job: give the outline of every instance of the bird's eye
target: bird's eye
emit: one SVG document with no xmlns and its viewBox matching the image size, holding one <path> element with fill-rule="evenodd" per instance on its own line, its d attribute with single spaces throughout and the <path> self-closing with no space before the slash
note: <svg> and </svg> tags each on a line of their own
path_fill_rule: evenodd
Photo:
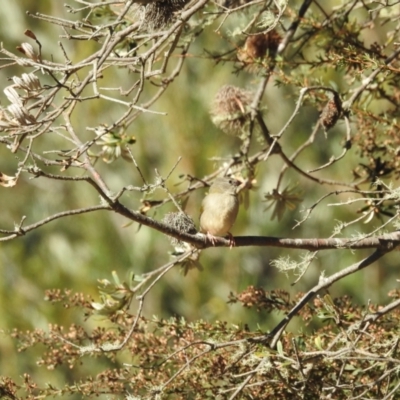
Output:
<svg viewBox="0 0 400 400">
<path fill-rule="evenodd" d="M 229 179 L 229 183 L 234 186 L 238 186 L 238 181 L 235 179 Z"/>
</svg>

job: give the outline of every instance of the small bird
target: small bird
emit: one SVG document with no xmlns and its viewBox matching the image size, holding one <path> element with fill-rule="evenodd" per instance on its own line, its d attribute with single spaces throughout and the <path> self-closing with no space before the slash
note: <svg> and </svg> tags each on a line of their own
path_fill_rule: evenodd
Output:
<svg viewBox="0 0 400 400">
<path fill-rule="evenodd" d="M 211 186 L 208 195 L 203 199 L 202 206 L 202 210 L 200 218 L 200 230 L 207 235 L 208 238 L 215 246 L 216 236 L 221 236 L 228 235 L 230 239 L 230 247 L 234 246 L 234 242 L 231 233 L 229 232 L 235 221 L 238 213 L 239 205 L 239 201 L 237 193 L 237 187 L 239 186 L 240 182 L 233 178 L 221 177 L 217 177 Z"/>
</svg>

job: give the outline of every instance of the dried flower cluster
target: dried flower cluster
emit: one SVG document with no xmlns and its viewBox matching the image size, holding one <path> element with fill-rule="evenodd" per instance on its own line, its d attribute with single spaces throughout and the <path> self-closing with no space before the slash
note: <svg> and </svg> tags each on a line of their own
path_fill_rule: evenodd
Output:
<svg viewBox="0 0 400 400">
<path fill-rule="evenodd" d="M 250 120 L 251 104 L 253 97 L 253 92 L 230 85 L 225 85 L 219 89 L 214 99 L 210 112 L 213 123 L 225 133 L 231 135 L 238 136 L 242 138 L 247 136 Z"/>
<path fill-rule="evenodd" d="M 100 395 L 142 397 L 150 393 L 162 396 L 194 397 L 211 398 L 236 389 L 242 381 L 241 376 L 255 370 L 253 384 L 243 388 L 242 394 L 250 398 L 265 399 L 285 399 L 293 397 L 294 391 L 318 396 L 321 391 L 335 393 L 335 398 L 356 397 L 363 393 L 371 394 L 376 398 L 383 398 L 385 394 L 398 390 L 397 370 L 393 365 L 398 356 L 397 346 L 400 322 L 400 312 L 395 309 L 388 314 L 372 303 L 368 310 L 353 304 L 348 295 L 331 302 L 326 296 L 315 300 L 305 311 L 311 319 L 313 335 L 306 326 L 301 334 L 295 337 L 290 333 L 283 335 L 277 351 L 272 351 L 263 345 L 251 342 L 257 338 L 257 334 L 223 322 L 208 323 L 203 321 L 189 322 L 183 318 L 151 319 L 142 318 L 136 331 L 132 333 L 124 348 L 127 358 L 121 353 L 118 358 L 115 344 L 125 341 L 132 322 L 132 316 L 125 312 L 118 311 L 118 318 L 108 322 L 108 327 L 96 327 L 89 333 L 76 324 L 67 329 L 55 324 L 49 326 L 48 332 L 39 329 L 23 332 L 15 330 L 12 335 L 19 343 L 19 351 L 33 351 L 40 346 L 46 348 L 37 365 L 47 368 L 49 374 L 55 367 L 70 377 L 79 376 L 79 384 L 68 384 L 59 388 L 52 385 L 38 385 L 32 375 L 25 374 L 22 385 L 6 377 L 0 378 L 0 393 L 9 398 L 17 398 L 21 390 L 33 397 L 48 397 L 58 395 L 60 391 L 69 395 L 92 397 Z M 289 301 L 289 295 L 283 291 L 266 292 L 251 287 L 236 297 L 247 307 L 251 305 L 263 312 L 288 312 L 295 299 Z M 96 366 L 103 369 L 94 377 L 87 370 L 85 365 L 95 360 Z M 66 297 L 61 295 L 60 301 L 66 301 L 66 309 L 71 308 L 67 297 L 75 298 L 73 306 L 77 306 L 76 300 L 82 297 L 70 294 Z M 400 295 L 398 291 L 390 293 L 392 298 L 398 299 Z M 87 306 L 86 300 L 82 299 L 82 308 Z M 379 315 L 380 323 L 373 319 Z M 193 373 L 200 366 L 201 372 Z M 218 346 L 217 341 L 222 342 L 224 346 Z"/>
<path fill-rule="evenodd" d="M 176 13 L 185 7 L 189 0 L 162 0 L 160 1 L 151 1 L 143 8 L 142 15 L 142 23 L 143 27 L 151 31 L 156 31 L 160 29 L 165 27 L 173 22 L 176 16 Z"/>
<path fill-rule="evenodd" d="M 11 104 L 6 107 L 1 109 L 0 127 L 4 129 L 25 125 L 34 124 L 36 121 L 35 117 L 30 113 L 27 107 L 28 100 L 35 98 L 42 90 L 40 82 L 37 76 L 32 73 L 25 73 L 20 76 L 22 77 L 14 76 L 12 79 L 14 84 L 5 88 L 4 93 Z M 23 91 L 23 94 L 19 93 L 17 90 Z"/>
</svg>

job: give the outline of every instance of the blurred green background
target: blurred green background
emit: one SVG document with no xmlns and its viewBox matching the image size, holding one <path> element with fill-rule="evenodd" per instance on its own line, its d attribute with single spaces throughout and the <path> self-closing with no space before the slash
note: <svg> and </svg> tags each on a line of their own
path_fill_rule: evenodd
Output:
<svg viewBox="0 0 400 400">
<path fill-rule="evenodd" d="M 0 374 L 17 377 L 24 372 L 31 372 L 45 381 L 66 373 L 58 369 L 50 379 L 45 370 L 34 370 L 37 353 L 31 350 L 23 354 L 17 354 L 16 343 L 7 334 L 14 329 L 47 329 L 49 324 L 69 325 L 84 320 L 79 310 L 63 309 L 61 305 L 52 305 L 44 300 L 45 289 L 67 288 L 90 295 L 98 301 L 97 279 L 111 279 L 111 272 L 115 270 L 122 279 L 131 270 L 138 274 L 150 271 L 168 262 L 172 248 L 167 237 L 151 229 L 133 224 L 121 217 L 107 212 L 99 212 L 57 220 L 20 238 L 1 243 L 0 260 L 0 355 Z M 224 84 L 256 89 L 257 78 L 247 73 L 233 74 L 231 64 L 215 64 L 204 56 L 204 49 L 211 51 L 221 50 L 225 41 L 216 42 L 213 25 L 190 49 L 183 71 L 154 106 L 153 110 L 168 113 L 164 116 L 150 114 L 142 115 L 129 128 L 128 133 L 138 138 L 132 151 L 146 179 L 153 183 L 156 168 L 163 177 L 167 175 L 180 156 L 181 161 L 167 183 L 172 193 L 185 189 L 178 175 L 185 174 L 200 177 L 212 173 L 216 167 L 213 157 L 229 157 L 238 151 L 240 142 L 237 138 L 226 136 L 213 125 L 209 116 L 210 104 L 217 90 Z M 300 261 L 303 251 L 268 248 L 248 247 L 229 250 L 221 248 L 204 250 L 201 260 L 204 271 L 192 270 L 185 277 L 177 267 L 169 272 L 152 290 L 145 303 L 144 316 L 182 316 L 189 320 L 225 320 L 233 324 L 247 324 L 252 328 L 270 329 L 282 315 L 270 316 L 227 303 L 229 293 L 241 291 L 249 285 L 260 286 L 266 290 L 283 289 L 294 295 L 300 291 L 306 291 L 316 283 L 322 271 L 328 275 L 369 255 L 369 251 L 328 251 L 320 253 L 300 282 L 293 287 L 294 276 L 280 273 L 269 264 L 271 260 L 288 255 Z M 306 200 L 296 209 L 287 212 L 281 221 L 271 220 L 271 210 L 265 211 L 264 194 L 273 189 L 282 164 L 277 156 L 272 156 L 257 169 L 258 190 L 251 192 L 249 209 L 242 207 L 233 231 L 234 235 L 259 235 L 306 238 L 330 236 L 337 221 L 351 221 L 358 206 L 326 207 L 333 197 L 316 209 L 309 220 L 293 231 L 294 224 L 305 216 L 302 212 L 332 188 L 320 187 L 292 172 L 285 175 L 285 184 L 300 184 Z M 88 184 L 34 179 L 24 173 L 15 188 L 0 187 L 0 228 L 11 229 L 25 216 L 27 225 L 59 211 L 99 204 L 99 197 Z M 80 60 L 100 48 L 95 42 L 70 42 L 58 36 L 63 34 L 61 29 L 42 20 L 27 16 L 25 11 L 42 13 L 68 19 L 79 19 L 79 13 L 71 16 L 60 1 L 3 0 L 0 9 L 0 30 L 3 46 L 10 51 L 27 39 L 22 32 L 31 29 L 41 41 L 46 58 L 62 62 L 64 58 L 56 41 L 61 40 L 72 60 Z M 394 285 L 398 256 L 393 253 L 366 270 L 342 281 L 330 290 L 332 296 L 347 294 L 359 301 L 388 302 L 387 293 Z M 266 121 L 272 133 L 277 133 L 285 123 L 294 108 L 298 93 L 289 87 L 277 87 L 271 79 L 263 100 Z M 74 114 L 73 125 L 85 141 L 93 137 L 93 132 L 85 129 L 114 121 L 122 112 L 118 105 L 99 100 L 82 103 Z M 342 149 L 345 125 L 341 122 L 325 138 L 321 132 L 314 143 L 296 162 L 305 169 L 312 168 L 328 161 L 332 154 L 338 155 Z M 133 164 L 120 159 L 109 165 L 99 162 L 96 166 L 111 189 L 116 190 L 127 185 L 141 186 L 141 179 Z M 290 155 L 308 136 L 318 118 L 318 111 L 306 104 L 282 140 L 283 149 Z M 351 170 L 361 161 L 354 147 L 342 161 L 320 174 L 330 179 L 351 180 Z M 134 79 L 122 69 L 103 74 L 102 86 L 129 87 L 128 79 Z M 0 150 L 0 171 L 9 175 L 15 174 L 19 155 L 13 155 L 1 145 Z M 342 73 L 327 70 L 314 72 L 324 84 L 334 83 L 338 88 L 347 86 Z M 205 190 L 195 192 L 190 198 L 186 210 L 198 223 L 200 204 Z M 374 220 L 368 224 L 351 225 L 343 234 L 348 237 L 375 229 L 382 222 Z M 10 77 L 27 71 L 20 67 L 0 69 L 0 81 L 2 89 L 8 85 Z M 66 144 L 61 138 L 52 134 L 46 137 L 45 149 L 55 149 Z M 139 193 L 131 192 L 124 197 L 123 203 L 135 209 L 141 206 Z M 150 215 L 158 219 L 175 208 L 169 205 Z M 382 27 L 376 26 L 370 30 L 371 39 L 380 40 Z M 89 329 L 102 321 L 91 319 L 84 324 Z M 157 191 L 153 199 L 165 199 L 165 192 Z M 5 96 L 0 92 L 2 105 L 6 104 Z M 292 323 L 288 329 L 297 330 L 296 323 Z M 78 7 L 78 3 L 68 0 L 68 4 Z M 327 1 L 331 7 L 339 2 Z M 344 195 L 334 201 L 347 199 Z"/>
</svg>

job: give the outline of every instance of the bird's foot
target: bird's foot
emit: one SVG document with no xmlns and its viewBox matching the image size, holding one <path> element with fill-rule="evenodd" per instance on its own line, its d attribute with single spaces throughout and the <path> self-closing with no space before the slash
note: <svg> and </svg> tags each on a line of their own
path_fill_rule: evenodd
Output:
<svg viewBox="0 0 400 400">
<path fill-rule="evenodd" d="M 235 241 L 233 235 L 229 232 L 228 232 L 229 244 L 230 249 L 232 249 L 235 245 Z"/>
<path fill-rule="evenodd" d="M 207 232 L 206 235 L 207 238 L 212 244 L 214 247 L 216 244 L 217 238 L 218 237 L 211 234 L 212 233 Z"/>
<path fill-rule="evenodd" d="M 215 246 L 218 238 L 219 237 L 211 234 L 212 233 L 207 232 L 206 235 L 207 239 L 211 242 L 213 246 Z M 235 241 L 233 236 L 229 231 L 227 234 L 229 242 L 229 246 L 231 250 L 235 245 Z"/>
</svg>

